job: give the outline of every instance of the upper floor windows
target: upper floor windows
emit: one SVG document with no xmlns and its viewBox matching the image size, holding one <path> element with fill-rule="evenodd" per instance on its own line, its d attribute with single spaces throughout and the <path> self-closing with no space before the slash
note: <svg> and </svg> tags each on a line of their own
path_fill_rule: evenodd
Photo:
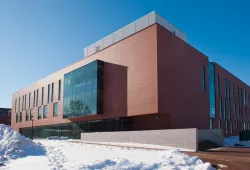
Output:
<svg viewBox="0 0 250 170">
<path fill-rule="evenodd" d="M 61 79 L 59 80 L 58 91 L 58 102 L 61 98 Z"/>
<path fill-rule="evenodd" d="M 51 92 L 51 102 L 53 102 L 54 98 L 54 83 L 52 83 Z"/>
<path fill-rule="evenodd" d="M 48 86 L 48 90 L 47 103 L 51 102 L 50 101 L 50 83 Z"/>
<path fill-rule="evenodd" d="M 38 99 L 39 93 L 39 89 L 37 89 L 36 102 L 36 107 L 38 107 Z"/>
<path fill-rule="evenodd" d="M 202 90 L 205 91 L 206 89 L 206 87 L 205 74 L 206 76 L 205 71 L 205 67 L 206 66 L 202 65 Z"/>
<path fill-rule="evenodd" d="M 33 93 L 33 108 L 35 107 L 35 103 L 36 97 L 35 99 L 36 93 L 36 89 Z"/>
<path fill-rule="evenodd" d="M 42 87 L 42 106 L 44 103 L 44 87 Z"/>
<path fill-rule="evenodd" d="M 220 77 L 221 76 L 217 75 L 217 95 L 220 96 Z"/>
</svg>

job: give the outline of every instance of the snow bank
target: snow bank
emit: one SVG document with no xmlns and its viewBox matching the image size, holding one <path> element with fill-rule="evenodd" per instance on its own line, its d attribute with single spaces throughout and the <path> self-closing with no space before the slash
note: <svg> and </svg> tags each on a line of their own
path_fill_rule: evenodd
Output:
<svg viewBox="0 0 250 170">
<path fill-rule="evenodd" d="M 66 137 L 62 136 L 63 137 L 55 136 L 51 136 L 46 139 L 51 140 L 68 140 L 70 138 Z"/>
<path fill-rule="evenodd" d="M 176 149 L 160 151 L 143 149 L 130 148 L 126 148 L 114 146 L 109 146 L 79 143 L 75 143 L 67 141 L 40 140 L 44 146 L 46 146 L 48 155 L 50 162 L 50 169 L 56 169 L 60 167 L 61 169 L 76 170 L 81 169 L 85 170 L 92 169 L 117 170 L 115 169 L 124 170 L 128 170 L 133 169 L 137 170 L 144 169 L 142 170 L 161 169 L 169 169 L 182 170 L 186 169 L 191 170 L 211 170 L 213 169 L 210 163 L 204 163 L 197 157 L 189 156 L 183 153 Z"/>
<path fill-rule="evenodd" d="M 36 143 L 26 138 L 17 132 L 13 130 L 10 126 L 2 124 L 0 124 L 0 162 L 6 160 L 10 159 L 14 159 L 24 157 L 30 155 L 45 155 L 45 150 L 41 144 L 40 143 Z"/>
<path fill-rule="evenodd" d="M 238 146 L 245 147 L 250 147 L 250 141 L 239 141 L 239 136 L 232 136 L 224 138 L 224 147 Z"/>
</svg>

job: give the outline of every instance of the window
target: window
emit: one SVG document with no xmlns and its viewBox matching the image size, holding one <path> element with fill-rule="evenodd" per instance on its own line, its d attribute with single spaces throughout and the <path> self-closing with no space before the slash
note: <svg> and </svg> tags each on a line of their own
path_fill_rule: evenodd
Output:
<svg viewBox="0 0 250 170">
<path fill-rule="evenodd" d="M 34 113 L 33 109 L 31 109 L 30 112 L 30 120 L 32 120 Z"/>
<path fill-rule="evenodd" d="M 224 86 L 224 97 L 227 98 L 227 79 L 225 79 Z"/>
<path fill-rule="evenodd" d="M 22 97 L 22 111 L 24 108 L 24 94 Z"/>
<path fill-rule="evenodd" d="M 53 108 L 53 117 L 59 116 L 58 115 L 58 103 L 54 103 Z"/>
<path fill-rule="evenodd" d="M 46 104 L 43 108 L 43 118 L 47 118 L 47 106 Z"/>
<path fill-rule="evenodd" d="M 33 109 L 35 106 L 35 101 L 36 97 L 35 99 L 36 91 L 36 89 L 33 94 Z"/>
<path fill-rule="evenodd" d="M 236 127 L 236 132 L 238 132 L 238 122 L 236 120 L 235 129 Z"/>
<path fill-rule="evenodd" d="M 210 107 L 210 118 L 215 118 L 215 112 L 216 108 L 215 95 L 216 95 L 215 92 L 215 81 L 214 83 L 215 79 L 214 75 L 215 73 L 214 74 L 215 70 L 214 72 L 214 66 L 213 64 L 209 62 L 209 75 L 208 73 L 209 79 L 209 91 Z"/>
<path fill-rule="evenodd" d="M 95 50 L 96 48 L 96 52 L 100 51 L 100 46 L 96 46 Z"/>
<path fill-rule="evenodd" d="M 228 102 L 228 120 L 231 120 L 231 104 L 229 99 Z"/>
<path fill-rule="evenodd" d="M 238 85 L 238 101 L 240 104 L 240 89 Z"/>
<path fill-rule="evenodd" d="M 217 75 L 217 95 L 220 96 L 220 77 L 221 76 Z"/>
<path fill-rule="evenodd" d="M 20 97 L 19 97 L 18 110 L 19 113 L 20 111 Z"/>
<path fill-rule="evenodd" d="M 15 114 L 17 111 L 17 107 L 16 109 L 17 105 L 17 99 L 15 99 Z"/>
<path fill-rule="evenodd" d="M 243 130 L 246 130 L 246 123 L 244 121 L 243 126 Z"/>
<path fill-rule="evenodd" d="M 226 99 L 224 99 L 223 111 L 224 115 L 223 113 L 224 116 L 224 119 L 226 119 Z"/>
<path fill-rule="evenodd" d="M 26 110 L 26 114 L 25 119 L 27 122 L 29 120 L 28 111 L 29 110 Z"/>
<path fill-rule="evenodd" d="M 38 119 L 41 119 L 42 115 L 42 107 L 40 107 L 42 106 L 38 107 Z"/>
<path fill-rule="evenodd" d="M 51 102 L 53 102 L 54 96 L 54 83 L 52 83 L 52 85 L 51 89 L 52 87 L 51 92 Z"/>
<path fill-rule="evenodd" d="M 205 85 L 206 87 L 205 83 L 206 85 L 205 80 L 205 66 L 202 66 L 202 90 L 205 91 L 206 90 Z"/>
<path fill-rule="evenodd" d="M 244 105 L 248 104 L 247 103 L 247 92 L 245 88 L 244 92 L 243 101 Z"/>
<path fill-rule="evenodd" d="M 20 116 L 19 119 L 20 117 L 19 122 L 22 122 L 22 112 L 20 112 Z"/>
<path fill-rule="evenodd" d="M 42 106 L 44 103 L 44 87 L 42 87 Z"/>
<path fill-rule="evenodd" d="M 38 99 L 39 89 L 37 89 L 36 102 L 36 108 L 38 105 Z"/>
<path fill-rule="evenodd" d="M 31 97 L 31 93 L 29 93 L 29 110 L 30 108 L 30 103 Z"/>
<path fill-rule="evenodd" d="M 25 99 L 24 110 L 26 110 L 26 101 L 27 95 L 25 95 Z"/>
<path fill-rule="evenodd" d="M 18 123 L 18 113 L 16 113 L 16 123 Z"/>
<path fill-rule="evenodd" d="M 48 86 L 48 92 L 47 103 L 51 102 L 50 101 L 50 83 Z"/>
<path fill-rule="evenodd" d="M 235 101 L 235 92 L 234 88 L 235 88 L 233 83 L 232 85 L 232 100 Z"/>
<path fill-rule="evenodd" d="M 222 119 L 223 106 L 223 102 L 221 97 L 220 99 L 220 119 Z"/>
<path fill-rule="evenodd" d="M 218 129 L 221 129 L 221 120 L 218 120 Z"/>
<path fill-rule="evenodd" d="M 237 107 L 235 102 L 234 105 L 234 116 L 236 121 L 237 119 L 237 108 L 235 107 Z"/>
<path fill-rule="evenodd" d="M 228 133 L 228 123 L 229 122 L 225 121 L 226 133 Z"/>
<path fill-rule="evenodd" d="M 61 80 L 59 80 L 58 91 L 58 102 L 61 98 Z"/>
<path fill-rule="evenodd" d="M 228 89 L 228 98 L 231 99 L 230 90 L 230 80 L 228 80 L 228 87 L 227 85 Z"/>
</svg>

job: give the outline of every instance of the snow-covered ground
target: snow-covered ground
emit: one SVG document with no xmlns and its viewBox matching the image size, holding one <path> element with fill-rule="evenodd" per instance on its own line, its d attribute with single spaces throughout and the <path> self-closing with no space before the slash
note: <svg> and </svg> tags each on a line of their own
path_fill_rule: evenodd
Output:
<svg viewBox="0 0 250 170">
<path fill-rule="evenodd" d="M 225 137 L 224 140 L 224 147 L 238 146 L 243 147 L 250 147 L 250 141 L 239 141 L 239 136 L 231 136 L 229 137 Z"/>
<path fill-rule="evenodd" d="M 151 149 L 168 150 L 175 149 L 177 148 L 166 146 L 157 145 L 151 144 L 143 144 L 139 143 L 123 142 L 93 142 L 85 141 L 81 141 L 81 142 L 97 144 L 111 145 L 114 146 L 128 147 L 143 148 L 147 149 Z M 180 151 L 195 152 L 194 150 L 182 148 L 178 148 Z"/>
<path fill-rule="evenodd" d="M 142 170 L 151 169 L 166 169 L 199 170 L 213 169 L 210 163 L 204 163 L 197 157 L 191 157 L 187 155 L 182 153 L 178 149 L 173 150 L 157 151 L 142 149 L 133 149 L 110 146 L 99 145 L 79 143 L 75 143 L 71 141 L 38 140 L 46 147 L 47 154 L 43 156 L 31 156 L 23 158 L 17 160 L 13 160 L 6 164 L 6 166 L 2 169 L 55 169 L 53 170 L 61 169 L 65 169 L 69 170 L 74 169 L 81 169 L 85 170 L 90 169 L 105 169 L 109 170 L 114 169 L 133 169 L 137 170 L 144 169 Z"/>
<path fill-rule="evenodd" d="M 197 170 L 208 170 L 213 169 L 210 163 L 204 163 L 197 157 L 192 157 L 180 152 L 178 149 L 171 149 L 158 151 L 156 150 L 133 148 L 129 148 L 116 146 L 109 146 L 83 143 L 79 141 L 67 140 L 38 140 L 32 141 L 15 132 L 11 127 L 4 125 L 0 125 L 0 154 L 1 158 L 0 163 L 0 169 L 5 170 L 61 170 L 82 170 L 103 169 L 110 170 L 117 169 L 138 170 L 165 169 Z M 137 147 L 143 147 L 146 145 L 141 145 L 137 144 Z"/>
</svg>

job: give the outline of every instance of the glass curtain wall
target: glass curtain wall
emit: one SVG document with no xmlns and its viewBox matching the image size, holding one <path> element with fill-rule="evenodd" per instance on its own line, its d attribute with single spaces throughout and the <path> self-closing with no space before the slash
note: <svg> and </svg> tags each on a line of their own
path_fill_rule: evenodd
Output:
<svg viewBox="0 0 250 170">
<path fill-rule="evenodd" d="M 68 118 L 80 116 L 84 116 L 96 114 L 103 114 L 102 103 L 103 80 L 103 73 L 104 61 L 97 60 L 77 69 L 70 72 L 64 75 L 64 83 L 63 114 L 63 118 Z"/>
<path fill-rule="evenodd" d="M 215 80 L 214 73 L 215 75 L 214 66 L 213 64 L 209 62 L 209 88 L 210 104 L 210 118 L 215 118 L 215 102 L 216 104 L 215 99 Z"/>
</svg>

